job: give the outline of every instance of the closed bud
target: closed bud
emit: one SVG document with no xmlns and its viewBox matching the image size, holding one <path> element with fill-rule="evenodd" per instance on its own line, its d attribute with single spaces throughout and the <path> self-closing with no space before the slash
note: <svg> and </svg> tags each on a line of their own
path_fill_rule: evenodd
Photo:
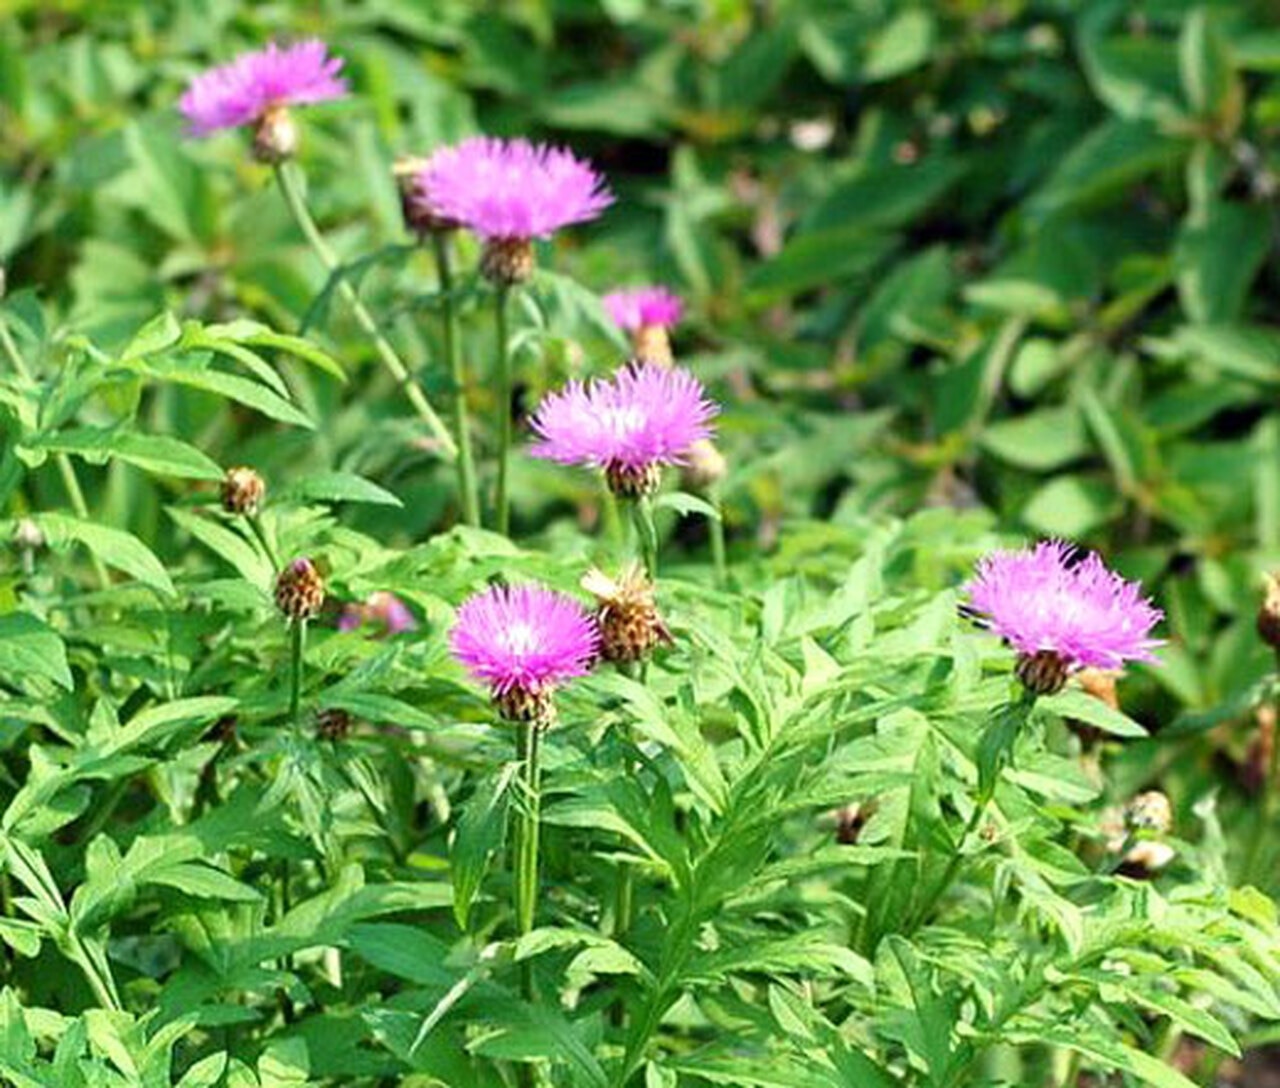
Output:
<svg viewBox="0 0 1280 1088">
<path fill-rule="evenodd" d="M 1265 577 L 1264 599 L 1257 616 L 1257 630 L 1264 642 L 1280 652 L 1280 573 L 1271 573 Z"/>
<path fill-rule="evenodd" d="M 399 193 L 403 218 L 408 229 L 421 239 L 433 233 L 446 233 L 457 229 L 459 225 L 456 221 L 437 214 L 424 184 L 423 173 L 428 159 L 416 156 L 400 156 L 393 165 L 393 172 Z"/>
<path fill-rule="evenodd" d="M 260 508 L 265 495 L 265 484 L 261 476 L 250 467 L 238 466 L 227 469 L 221 485 L 221 500 L 224 511 L 232 514 L 247 515 L 256 514 Z"/>
<path fill-rule="evenodd" d="M 46 541 L 43 533 L 35 522 L 28 518 L 22 518 L 15 525 L 12 538 L 14 545 L 22 551 L 31 552 L 37 551 L 45 545 Z"/>
<path fill-rule="evenodd" d="M 1124 819 L 1126 829 L 1131 832 L 1146 832 L 1158 835 L 1167 834 L 1172 827 L 1173 819 L 1172 806 L 1166 794 L 1157 790 L 1152 790 L 1140 794 L 1134 797 L 1125 808 Z"/>
<path fill-rule="evenodd" d="M 1052 695 L 1062 690 L 1069 675 L 1069 666 L 1067 661 L 1054 651 L 1043 650 L 1032 654 L 1024 654 L 1019 657 L 1016 668 L 1016 675 L 1028 691 L 1037 696 Z"/>
<path fill-rule="evenodd" d="M 316 732 L 319 739 L 335 742 L 343 741 L 348 735 L 352 727 L 353 721 L 349 712 L 340 708 L 331 707 L 320 710 L 316 715 Z"/>
<path fill-rule="evenodd" d="M 528 688 L 517 685 L 513 686 L 494 695 L 494 704 L 503 720 L 510 723 L 520 723 L 531 722 L 545 729 L 554 723 L 556 715 L 553 688 L 545 686 Z"/>
<path fill-rule="evenodd" d="M 842 845 L 855 845 L 867 823 L 876 810 L 877 806 L 875 800 L 846 805 L 835 813 L 837 842 Z"/>
<path fill-rule="evenodd" d="M 480 263 L 481 274 L 491 283 L 499 287 L 510 287 L 525 283 L 531 278 L 535 268 L 535 256 L 532 242 L 525 238 L 490 238 L 484 243 Z"/>
<path fill-rule="evenodd" d="M 278 608 L 285 617 L 296 622 L 306 621 L 318 615 L 323 606 L 325 598 L 325 587 L 323 578 L 314 563 L 309 558 L 298 558 L 289 563 L 280 573 L 277 579 L 274 597 Z"/>
<path fill-rule="evenodd" d="M 264 111 L 258 119 L 253 133 L 252 154 L 257 161 L 271 165 L 280 164 L 294 157 L 300 144 L 300 133 L 294 117 L 285 105 L 276 105 Z"/>
<path fill-rule="evenodd" d="M 645 659 L 659 643 L 672 643 L 672 637 L 656 606 L 654 587 L 638 564 L 633 564 L 623 570 L 616 581 L 597 569 L 591 570 L 582 580 L 582 587 L 597 597 L 596 621 L 600 636 L 600 651 L 602 659 L 619 664 L 629 664 Z"/>
<path fill-rule="evenodd" d="M 688 452 L 686 461 L 681 470 L 682 486 L 687 490 L 693 492 L 705 491 L 723 479 L 727 473 L 728 467 L 725 457 L 710 439 L 700 439 L 691 446 Z"/>
</svg>

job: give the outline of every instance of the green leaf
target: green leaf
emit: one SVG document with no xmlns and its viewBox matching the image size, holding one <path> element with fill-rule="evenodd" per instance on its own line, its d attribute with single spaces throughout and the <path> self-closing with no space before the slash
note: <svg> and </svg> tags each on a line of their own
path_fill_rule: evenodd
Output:
<svg viewBox="0 0 1280 1088">
<path fill-rule="evenodd" d="M 1010 464 L 1036 471 L 1047 471 L 1061 467 L 1086 455 L 1089 451 L 1088 437 L 1079 412 L 1070 407 L 1044 409 L 988 425 L 980 438 L 983 447 Z"/>
<path fill-rule="evenodd" d="M 1189 102 L 1199 117 L 1224 119 L 1242 93 L 1233 66 L 1228 46 L 1208 8 L 1198 6 L 1185 20 L 1179 42 L 1179 62 L 1183 87 Z"/>
<path fill-rule="evenodd" d="M 178 439 L 167 436 L 140 434 L 129 430 L 82 427 L 43 436 L 35 442 L 34 447 L 45 451 L 72 453 L 98 465 L 111 458 L 133 464 L 155 474 L 203 480 L 221 480 L 224 471 L 202 451 Z"/>
<path fill-rule="evenodd" d="M 1037 708 L 1091 725 L 1111 735 L 1123 737 L 1145 738 L 1150 735 L 1140 724 L 1098 699 L 1076 688 L 1067 688 L 1055 695 L 1042 697 L 1037 700 Z"/>
<path fill-rule="evenodd" d="M 1193 1082 L 1164 1062 L 1099 1032 L 1088 1025 L 1037 1021 L 1030 1028 L 1008 1033 L 1010 1042 L 1028 1045 L 1055 1045 L 1074 1051 L 1112 1067 L 1134 1075 L 1143 1083 L 1160 1088 L 1197 1088 Z"/>
<path fill-rule="evenodd" d="M 936 30 L 935 18 L 930 11 L 922 7 L 912 7 L 902 12 L 876 33 L 872 39 L 861 74 L 864 80 L 871 83 L 894 78 L 924 64 L 932 51 Z"/>
<path fill-rule="evenodd" d="M 1022 516 L 1026 524 L 1044 534 L 1075 538 L 1083 536 L 1106 521 L 1118 504 L 1116 494 L 1103 481 L 1076 475 L 1054 477 L 1034 492 L 1025 505 Z"/>
<path fill-rule="evenodd" d="M 73 542 L 82 544 L 107 565 L 120 570 L 164 595 L 171 597 L 177 594 L 167 572 L 155 555 L 143 543 L 130 533 L 68 515 L 46 513 L 37 515 L 32 519 L 44 535 L 50 547 L 61 548 Z"/>
<path fill-rule="evenodd" d="M 1217 323 L 1233 321 L 1241 316 L 1252 285 L 1262 266 L 1270 249 L 1269 214 L 1265 207 L 1216 201 L 1210 204 L 1204 217 L 1189 218 L 1180 231 L 1175 254 L 1179 295 L 1188 317 L 1196 323 Z"/>
<path fill-rule="evenodd" d="M 470 799 L 464 804 L 450 853 L 451 876 L 453 891 L 454 914 L 460 928 L 466 930 L 472 906 L 481 886 L 492 856 L 500 850 L 504 841 L 510 790 L 516 768 L 515 764 L 508 764 L 479 783 Z"/>
<path fill-rule="evenodd" d="M 276 498 L 286 500 L 337 502 L 352 502 L 403 507 L 403 503 L 397 496 L 376 484 L 358 475 L 344 472 L 312 473 L 299 479 L 277 493 Z"/>
<path fill-rule="evenodd" d="M 73 689 L 73 679 L 68 665 L 64 643 L 55 631 L 36 617 L 26 613 L 13 613 L 0 616 L 0 674 L 16 680 L 26 676 L 41 676 L 68 690 Z"/>
<path fill-rule="evenodd" d="M 670 509 L 682 516 L 697 514 L 710 520 L 719 521 L 721 517 L 719 510 L 708 501 L 696 495 L 681 491 L 662 493 L 653 501 L 654 509 Z"/>
</svg>

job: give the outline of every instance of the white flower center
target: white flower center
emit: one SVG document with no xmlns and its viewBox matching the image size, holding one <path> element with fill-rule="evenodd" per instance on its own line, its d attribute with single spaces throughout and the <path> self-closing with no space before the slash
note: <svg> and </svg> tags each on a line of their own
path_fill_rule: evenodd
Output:
<svg viewBox="0 0 1280 1088">
<path fill-rule="evenodd" d="M 526 623 L 519 622 L 512 625 L 502 636 L 504 647 L 508 652 L 518 657 L 524 657 L 537 649 L 538 641 L 537 634 L 533 627 Z"/>
<path fill-rule="evenodd" d="M 620 407 L 610 408 L 603 411 L 601 419 L 602 426 L 606 431 L 619 438 L 625 438 L 643 429 L 646 423 L 646 414 L 637 406 L 631 405 Z"/>
</svg>

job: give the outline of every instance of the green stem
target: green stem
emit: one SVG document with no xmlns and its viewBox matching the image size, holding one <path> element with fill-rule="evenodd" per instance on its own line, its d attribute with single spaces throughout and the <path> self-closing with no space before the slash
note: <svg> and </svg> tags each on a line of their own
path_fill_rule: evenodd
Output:
<svg viewBox="0 0 1280 1088">
<path fill-rule="evenodd" d="M 432 232 L 432 239 L 440 289 L 444 352 L 451 379 L 453 418 L 458 453 L 456 464 L 460 502 L 465 523 L 476 528 L 480 525 L 479 503 L 466 394 L 466 376 L 459 347 L 457 315 L 454 297 L 454 282 L 449 239 L 443 232 Z"/>
<path fill-rule="evenodd" d="M 509 532 L 508 466 L 512 437 L 512 379 L 508 319 L 508 304 L 509 288 L 498 287 L 495 294 L 495 322 L 498 356 L 497 389 L 498 432 L 499 436 L 495 506 L 495 524 L 498 532 L 506 536 Z"/>
<path fill-rule="evenodd" d="M 715 508 L 718 516 L 708 519 L 708 529 L 713 563 L 714 581 L 717 588 L 722 589 L 727 588 L 727 558 L 724 519 L 724 508 L 717 491 L 713 489 L 708 494 L 708 499 Z"/>
<path fill-rule="evenodd" d="M 255 514 L 248 514 L 246 519 L 251 531 L 263 549 L 270 565 L 273 570 L 278 570 L 278 565 L 274 551 L 263 529 L 259 515 Z"/>
<path fill-rule="evenodd" d="M 658 539 L 651 500 L 646 494 L 636 498 L 632 504 L 632 513 L 642 560 L 646 573 L 650 581 L 656 583 L 658 575 Z"/>
<path fill-rule="evenodd" d="M 301 619 L 292 621 L 291 628 L 290 701 L 289 716 L 295 739 L 301 742 L 303 735 L 301 712 L 301 693 L 306 621 Z"/>
<path fill-rule="evenodd" d="M 410 371 L 348 280 L 338 275 L 335 288 L 349 307 L 358 324 L 370 339 L 382 363 L 404 391 L 411 404 L 433 435 L 448 460 L 458 456 L 458 448 L 452 436 Z M 286 162 L 274 166 L 275 175 L 286 204 L 308 243 L 332 277 L 341 271 L 341 262 L 321 233 L 306 204 L 296 166 Z"/>
<path fill-rule="evenodd" d="M 66 453 L 60 452 L 53 456 L 73 510 L 80 519 L 89 521 L 89 509 L 70 458 Z M 0 346 L 15 371 L 25 383 L 34 384 L 34 378 L 9 330 L 7 321 L 0 316 Z M 99 556 L 91 551 L 90 558 L 98 581 L 104 590 L 111 586 L 109 573 Z"/>
<path fill-rule="evenodd" d="M 1242 883 L 1254 883 L 1258 860 L 1262 853 L 1262 845 L 1273 823 L 1277 803 L 1280 799 L 1280 724 L 1273 733 L 1269 758 L 1261 788 L 1260 802 L 1255 811 L 1256 817 L 1246 850 L 1242 872 Z M 1277 686 L 1280 686 L 1280 650 L 1277 650 Z M 1276 706 L 1280 718 L 1280 705 Z"/>
</svg>

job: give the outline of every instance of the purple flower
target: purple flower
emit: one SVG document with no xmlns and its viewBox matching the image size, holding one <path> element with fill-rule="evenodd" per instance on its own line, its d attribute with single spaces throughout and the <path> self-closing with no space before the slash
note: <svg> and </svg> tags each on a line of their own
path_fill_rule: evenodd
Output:
<svg viewBox="0 0 1280 1088">
<path fill-rule="evenodd" d="M 1068 668 L 1091 667 L 1113 670 L 1122 668 L 1127 660 L 1155 662 L 1151 651 L 1163 643 L 1149 635 L 1164 614 L 1141 594 L 1141 587 L 1109 570 L 1094 552 L 1077 560 L 1074 547 L 1062 541 L 1047 541 L 1030 549 L 992 552 L 979 563 L 976 577 L 965 586 L 972 609 L 983 617 L 986 626 L 1007 640 L 1024 659 L 1051 653 Z"/>
<path fill-rule="evenodd" d="M 598 654 L 599 636 L 595 622 L 575 599 L 538 585 L 498 586 L 476 593 L 461 605 L 449 637 L 451 652 L 477 682 L 486 685 L 505 710 L 525 699 L 547 698 L 562 681 L 586 674 Z M 509 712 L 508 718 L 524 718 L 525 714 Z"/>
<path fill-rule="evenodd" d="M 430 195 L 430 202 L 438 215 L 459 222 L 486 240 L 546 238 L 567 225 L 592 220 L 614 201 L 601 174 L 568 151 L 519 139 L 507 141 L 489 137 L 475 137 L 433 153 L 420 176 L 421 188 Z"/>
<path fill-rule="evenodd" d="M 202 138 L 218 130 L 258 122 L 272 110 L 292 105 L 315 103 L 344 97 L 349 89 L 339 74 L 344 60 L 329 56 L 324 42 L 313 39 L 282 48 L 272 42 L 261 50 L 243 54 L 228 64 L 216 67 L 194 77 L 179 103 L 179 109 L 186 118 L 190 135 Z"/>
<path fill-rule="evenodd" d="M 364 603 L 350 603 L 345 606 L 338 620 L 338 630 L 345 632 L 354 630 L 365 624 L 373 624 L 381 627 L 389 634 L 394 635 L 417 628 L 416 618 L 398 597 L 386 591 L 376 591 L 370 595 Z"/>
<path fill-rule="evenodd" d="M 681 320 L 684 310 L 683 302 L 678 296 L 663 286 L 652 286 L 614 290 L 602 298 L 603 306 L 615 324 L 625 331 L 632 332 L 648 327 L 672 328 Z"/>
<path fill-rule="evenodd" d="M 566 464 L 575 463 L 603 468 L 612 477 L 619 473 L 636 481 L 651 476 L 664 464 L 682 463 L 693 444 L 711 436 L 710 420 L 718 413 L 718 406 L 707 398 L 700 382 L 687 371 L 642 362 L 625 365 L 611 380 L 572 381 L 562 390 L 545 397 L 530 423 L 538 438 L 530 450 L 534 456 Z M 650 480 L 642 490 L 652 490 L 657 480 Z"/>
</svg>

